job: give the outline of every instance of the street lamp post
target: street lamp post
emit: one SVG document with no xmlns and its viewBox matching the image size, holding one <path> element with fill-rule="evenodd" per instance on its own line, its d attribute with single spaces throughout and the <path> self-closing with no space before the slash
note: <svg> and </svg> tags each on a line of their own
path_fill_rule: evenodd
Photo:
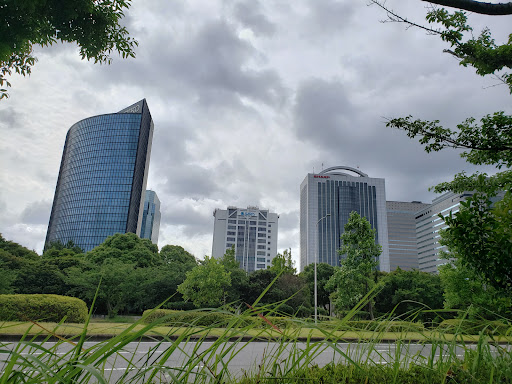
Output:
<svg viewBox="0 0 512 384">
<path fill-rule="evenodd" d="M 327 217 L 331 216 L 330 212 L 329 214 L 327 214 L 321 218 L 316 222 L 316 240 L 317 238 L 316 245 L 315 259 L 314 266 L 314 313 L 315 325 L 317 325 L 317 293 L 317 268 L 319 247 L 318 232 L 318 225 L 322 220 L 327 218 Z"/>
</svg>

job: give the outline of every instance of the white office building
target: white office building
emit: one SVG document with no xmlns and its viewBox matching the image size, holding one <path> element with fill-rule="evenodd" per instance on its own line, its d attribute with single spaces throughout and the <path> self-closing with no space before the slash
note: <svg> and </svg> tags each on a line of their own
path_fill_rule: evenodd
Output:
<svg viewBox="0 0 512 384">
<path fill-rule="evenodd" d="M 318 174 L 308 174 L 302 183 L 300 189 L 300 266 L 301 272 L 307 264 L 314 263 L 316 259 L 320 263 L 327 263 L 334 266 L 340 266 L 340 257 L 337 253 L 341 246 L 340 237 L 348 220 L 350 213 L 354 211 L 367 218 L 371 225 L 376 231 L 376 240 L 382 247 L 382 251 L 379 261 L 379 270 L 388 272 L 390 268 L 389 262 L 388 239 L 385 188 L 385 181 L 381 178 L 372 178 L 358 169 L 345 166 L 336 166 L 324 170 Z M 349 171 L 355 174 L 354 176 L 340 171 Z"/>
<path fill-rule="evenodd" d="M 272 259 L 277 255 L 278 221 L 278 214 L 250 206 L 246 208 L 239 208 L 230 206 L 225 210 L 215 209 L 213 215 L 215 219 L 214 224 L 214 228 L 212 256 L 216 258 L 221 258 L 227 250 L 234 246 L 236 260 L 240 262 L 240 267 L 248 272 L 266 268 L 271 265 Z"/>
<path fill-rule="evenodd" d="M 425 272 L 438 273 L 438 266 L 449 262 L 448 260 L 440 258 L 440 252 L 446 250 L 446 247 L 439 244 L 440 237 L 439 230 L 446 228 L 445 222 L 439 215 L 448 216 L 450 212 L 455 213 L 459 210 L 460 203 L 473 194 L 470 192 L 458 193 L 448 192 L 431 201 L 432 204 L 416 213 L 416 233 L 418 245 L 418 256 L 419 270 Z"/>
<path fill-rule="evenodd" d="M 416 233 L 416 213 L 421 210 L 429 207 L 432 205 L 416 201 L 408 202 L 390 201 L 386 201 L 387 213 L 388 237 L 389 250 L 390 270 L 392 271 L 398 268 L 405 270 L 419 269 L 418 258 L 418 249 Z"/>
</svg>

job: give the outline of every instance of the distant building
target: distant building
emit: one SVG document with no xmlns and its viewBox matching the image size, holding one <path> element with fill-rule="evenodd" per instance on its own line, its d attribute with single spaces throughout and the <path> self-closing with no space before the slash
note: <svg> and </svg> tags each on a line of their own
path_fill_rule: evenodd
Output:
<svg viewBox="0 0 512 384">
<path fill-rule="evenodd" d="M 230 206 L 225 210 L 217 209 L 212 213 L 215 219 L 214 226 L 212 256 L 216 258 L 222 258 L 226 251 L 234 246 L 236 260 L 239 261 L 241 268 L 248 272 L 266 268 L 271 265 L 272 259 L 277 255 L 278 219 L 278 215 L 267 210 L 263 210 L 256 207 L 239 208 Z"/>
<path fill-rule="evenodd" d="M 441 251 L 446 250 L 446 247 L 439 244 L 440 236 L 439 231 L 447 226 L 439 216 L 440 213 L 444 216 L 449 215 L 450 212 L 457 213 L 461 202 L 472 196 L 471 192 L 458 193 L 448 192 L 433 200 L 432 204 L 416 213 L 415 217 L 416 223 L 416 231 L 418 246 L 418 259 L 420 271 L 434 273 L 438 273 L 438 266 L 450 262 L 439 257 Z"/>
<path fill-rule="evenodd" d="M 143 213 L 142 223 L 141 228 L 140 238 L 150 239 L 154 244 L 158 243 L 159 230 L 160 224 L 161 215 L 160 208 L 160 201 L 156 193 L 150 190 L 146 190 L 145 195 Z"/>
<path fill-rule="evenodd" d="M 381 178 L 372 178 L 357 169 L 345 166 L 337 166 L 326 169 L 318 174 L 308 174 L 300 186 L 300 268 L 302 272 L 305 266 L 315 262 L 318 251 L 318 262 L 336 266 L 340 266 L 340 257 L 337 253 L 341 246 L 340 238 L 351 212 L 355 211 L 367 218 L 371 225 L 376 231 L 376 240 L 382 247 L 382 251 L 379 261 L 379 270 L 384 271 L 390 271 L 389 259 L 385 188 L 385 181 Z M 339 171 L 349 171 L 357 175 L 355 176 Z"/>
<path fill-rule="evenodd" d="M 144 197 L 148 172 L 153 130 L 153 122 L 145 98 L 119 112 L 91 117 L 77 122 L 67 132 L 45 244 L 55 241 L 66 243 L 70 240 L 87 252 L 100 244 L 109 236 L 119 233 L 133 232 L 140 235 Z"/>
<path fill-rule="evenodd" d="M 418 248 L 416 234 L 416 212 L 429 207 L 431 205 L 415 201 L 411 202 L 386 201 L 389 252 L 390 270 L 396 270 L 398 267 L 405 270 L 419 269 L 418 256 Z"/>
</svg>

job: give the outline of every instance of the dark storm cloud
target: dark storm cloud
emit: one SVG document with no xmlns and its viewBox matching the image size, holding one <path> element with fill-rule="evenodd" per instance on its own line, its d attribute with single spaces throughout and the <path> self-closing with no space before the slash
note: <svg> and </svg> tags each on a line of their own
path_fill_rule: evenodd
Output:
<svg viewBox="0 0 512 384">
<path fill-rule="evenodd" d="M 198 100 L 207 105 L 227 105 L 236 109 L 241 107 L 240 98 L 244 97 L 273 106 L 281 106 L 286 100 L 287 92 L 277 71 L 269 69 L 260 69 L 250 66 L 252 59 L 260 60 L 262 54 L 253 47 L 250 42 L 239 37 L 234 26 L 222 20 L 209 20 L 197 27 L 191 28 L 187 34 L 170 36 L 158 33 L 147 33 L 140 41 L 136 60 L 117 61 L 115 66 L 103 67 L 100 77 L 95 77 L 93 81 L 103 80 L 105 84 L 118 84 L 119 82 L 153 89 L 170 100 Z"/>
<path fill-rule="evenodd" d="M 345 139 L 349 139 L 349 137 L 344 137 L 343 133 L 350 133 L 359 128 L 354 126 L 352 117 L 356 112 L 355 108 L 349 100 L 345 92 L 341 83 L 335 81 L 331 82 L 323 79 L 309 79 L 299 86 L 297 91 L 296 102 L 294 109 L 295 128 L 299 138 L 308 140 L 316 144 L 321 147 L 330 147 L 334 145 L 338 145 Z"/>
<path fill-rule="evenodd" d="M 212 171 L 199 166 L 187 164 L 184 164 L 168 168 L 167 180 L 163 187 L 163 192 L 178 196 L 198 198 L 196 197 L 211 197 L 218 191 L 218 187 L 212 176 Z"/>
<path fill-rule="evenodd" d="M 48 224 L 52 203 L 52 202 L 48 200 L 39 201 L 33 202 L 27 205 L 25 209 L 21 213 L 20 218 L 22 222 L 30 224 Z"/>
<path fill-rule="evenodd" d="M 234 15 L 244 26 L 252 30 L 256 35 L 271 36 L 276 32 L 276 28 L 275 24 L 271 23 L 262 11 L 262 7 L 260 1 L 255 0 L 246 1 L 237 3 L 234 8 Z"/>
</svg>

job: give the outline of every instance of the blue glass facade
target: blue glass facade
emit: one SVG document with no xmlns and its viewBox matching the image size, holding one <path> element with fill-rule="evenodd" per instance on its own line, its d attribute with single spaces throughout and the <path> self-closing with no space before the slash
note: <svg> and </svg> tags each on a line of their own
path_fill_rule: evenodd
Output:
<svg viewBox="0 0 512 384">
<path fill-rule="evenodd" d="M 319 262 L 337 266 L 340 265 L 340 256 L 337 252 L 341 247 L 341 236 L 348 221 L 350 213 L 354 211 L 367 218 L 371 225 L 376 231 L 376 242 L 378 242 L 377 204 L 376 197 L 376 187 L 364 182 L 342 181 L 328 179 L 324 182 L 317 184 L 318 194 L 318 207 L 316 220 L 320 221 L 318 225 L 318 254 Z M 320 220 L 323 217 L 327 217 L 324 220 Z"/>
<path fill-rule="evenodd" d="M 158 244 L 158 239 L 161 215 L 160 210 L 160 202 L 155 192 L 150 190 L 146 190 L 145 195 L 143 213 L 141 229 L 140 234 L 140 238 L 150 239 L 154 244 Z"/>
<path fill-rule="evenodd" d="M 71 127 L 67 134 L 45 244 L 57 240 L 65 243 L 71 240 L 85 251 L 91 250 L 113 234 L 130 232 L 139 233 L 142 217 L 141 204 L 148 171 L 153 125 L 150 113 L 145 99 L 118 113 L 96 116 L 82 120 Z"/>
</svg>

